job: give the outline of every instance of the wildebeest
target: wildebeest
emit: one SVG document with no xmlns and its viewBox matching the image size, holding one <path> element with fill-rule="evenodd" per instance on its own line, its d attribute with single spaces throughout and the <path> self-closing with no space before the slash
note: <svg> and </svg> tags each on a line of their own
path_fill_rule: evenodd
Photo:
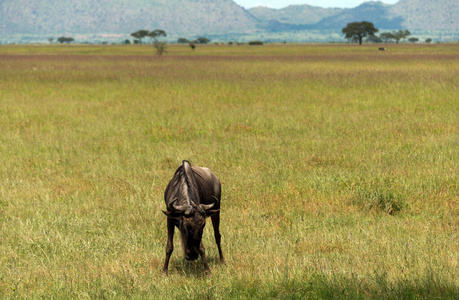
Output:
<svg viewBox="0 0 459 300">
<path fill-rule="evenodd" d="M 221 187 L 219 179 L 207 168 L 192 166 L 188 161 L 184 160 L 175 173 L 173 177 L 167 186 L 164 194 L 167 211 L 162 211 L 167 217 L 167 224 L 168 236 L 166 250 L 166 256 L 163 269 L 163 273 L 167 275 L 170 257 L 173 251 L 173 239 L 175 227 L 179 229 L 181 236 L 182 245 L 185 259 L 190 260 L 197 260 L 200 254 L 206 273 L 210 275 L 210 271 L 205 254 L 205 249 L 202 242 L 202 237 L 207 217 L 211 217 L 214 230 L 214 234 L 220 257 L 220 262 L 224 263 L 224 260 L 221 248 L 221 235 L 219 231 L 220 213 Z"/>
<path fill-rule="evenodd" d="M 385 47 L 379 47 L 378 50 L 383 51 L 387 50 L 386 49 Z"/>
</svg>

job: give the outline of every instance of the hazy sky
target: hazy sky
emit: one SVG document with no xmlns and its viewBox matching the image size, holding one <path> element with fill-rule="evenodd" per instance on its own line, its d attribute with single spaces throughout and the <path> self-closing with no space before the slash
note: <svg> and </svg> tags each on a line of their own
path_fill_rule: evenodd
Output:
<svg viewBox="0 0 459 300">
<path fill-rule="evenodd" d="M 351 8 L 355 7 L 365 2 L 369 2 L 371 0 L 308 0 L 232 0 L 246 9 L 258 6 L 263 6 L 273 8 L 283 8 L 289 5 L 306 4 L 314 6 L 324 7 L 326 8 L 330 7 Z M 395 4 L 400 0 L 382 0 L 383 3 L 388 4 Z"/>
</svg>

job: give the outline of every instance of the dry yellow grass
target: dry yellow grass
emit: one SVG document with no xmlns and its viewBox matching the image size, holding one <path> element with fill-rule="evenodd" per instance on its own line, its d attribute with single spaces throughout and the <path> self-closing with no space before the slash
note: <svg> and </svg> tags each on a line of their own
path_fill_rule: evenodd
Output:
<svg viewBox="0 0 459 300">
<path fill-rule="evenodd" d="M 456 298 L 458 294 L 458 121 L 459 54 L 457 45 L 393 46 L 382 54 L 375 46 L 329 45 L 296 45 L 292 46 L 235 47 L 200 47 L 193 53 L 185 47 L 170 47 L 168 56 L 155 56 L 152 47 L 49 46 L 45 47 L 0 46 L 0 236 L 0 297 L 116 298 Z M 171 261 L 169 278 L 161 275 L 166 238 L 163 196 L 164 187 L 183 158 L 212 169 L 222 181 L 222 239 L 227 265 L 220 265 L 210 225 L 203 236 L 213 276 L 205 278 L 201 262 L 189 263 L 182 259 L 178 241 Z"/>
</svg>

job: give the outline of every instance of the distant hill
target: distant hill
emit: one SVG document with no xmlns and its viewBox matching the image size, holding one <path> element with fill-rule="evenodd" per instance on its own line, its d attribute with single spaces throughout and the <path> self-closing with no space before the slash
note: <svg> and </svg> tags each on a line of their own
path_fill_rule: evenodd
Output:
<svg viewBox="0 0 459 300">
<path fill-rule="evenodd" d="M 366 2 L 355 8 L 351 9 L 346 9 L 334 16 L 325 18 L 313 26 L 315 29 L 340 29 L 346 26 L 348 23 L 358 21 L 369 21 L 375 24 L 375 27 L 389 29 L 400 29 L 406 27 L 402 24 L 404 19 L 399 16 L 390 13 L 390 6 L 381 2 Z"/>
<path fill-rule="evenodd" d="M 128 34 L 140 29 L 160 29 L 180 35 L 208 34 L 226 32 L 243 32 L 255 27 L 258 20 L 231 0 L 33 0 L 0 0 L 0 35 L 12 34 Z"/>
<path fill-rule="evenodd" d="M 398 3 L 388 8 L 389 15 L 402 20 L 402 25 L 406 28 L 416 30 L 424 30 L 428 31 L 433 30 L 442 30 L 455 32 L 459 31 L 459 0 L 400 0 Z"/>
<path fill-rule="evenodd" d="M 282 9 L 272 9 L 265 7 L 260 6 L 247 10 L 260 21 L 265 22 L 275 20 L 279 22 L 284 23 L 299 25 L 310 25 L 315 24 L 321 21 L 322 19 L 333 16 L 342 12 L 345 9 L 335 8 L 324 8 L 307 5 L 292 5 Z"/>
<path fill-rule="evenodd" d="M 459 0 L 401 0 L 393 5 L 373 1 L 364 3 L 352 9 L 324 8 L 307 5 L 294 5 L 281 9 L 271 9 L 264 7 L 258 7 L 246 10 L 238 5 L 232 0 L 32 0 L 0 0 L 0 42 L 22 40 L 29 36 L 31 40 L 46 40 L 47 37 L 74 36 L 80 40 L 110 37 L 114 39 L 128 38 L 130 33 L 142 29 L 164 29 L 172 37 L 182 36 L 187 38 L 202 35 L 217 38 L 273 38 L 279 40 L 287 36 L 292 40 L 302 32 L 311 31 L 317 37 L 341 39 L 341 30 L 348 22 L 369 21 L 382 30 L 407 29 L 411 31 L 426 32 L 453 39 L 459 39 Z"/>
<path fill-rule="evenodd" d="M 392 29 L 403 29 L 429 31 L 436 30 L 455 31 L 459 31 L 459 0 L 400 0 L 397 4 L 390 5 L 377 1 L 366 2 L 352 9 L 320 8 L 307 5 L 290 6 L 283 9 L 272 9 L 260 7 L 250 9 L 249 12 L 266 24 L 273 24 L 277 21 L 287 28 L 294 28 L 299 26 L 304 29 L 314 29 L 318 30 L 331 29 L 342 29 L 347 23 L 366 20 L 374 23 L 377 28 Z"/>
</svg>

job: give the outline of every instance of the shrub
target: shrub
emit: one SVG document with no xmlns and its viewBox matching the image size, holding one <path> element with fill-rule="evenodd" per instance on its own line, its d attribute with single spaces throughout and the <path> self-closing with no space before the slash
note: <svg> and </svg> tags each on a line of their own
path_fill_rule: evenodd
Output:
<svg viewBox="0 0 459 300">
<path fill-rule="evenodd" d="M 252 45 L 262 45 L 265 44 L 261 41 L 251 41 L 247 44 Z"/>
<path fill-rule="evenodd" d="M 158 55 L 163 55 L 161 54 L 168 52 L 166 51 L 167 45 L 168 44 L 164 41 L 154 41 L 154 43 L 153 44 L 156 49 Z"/>
</svg>

